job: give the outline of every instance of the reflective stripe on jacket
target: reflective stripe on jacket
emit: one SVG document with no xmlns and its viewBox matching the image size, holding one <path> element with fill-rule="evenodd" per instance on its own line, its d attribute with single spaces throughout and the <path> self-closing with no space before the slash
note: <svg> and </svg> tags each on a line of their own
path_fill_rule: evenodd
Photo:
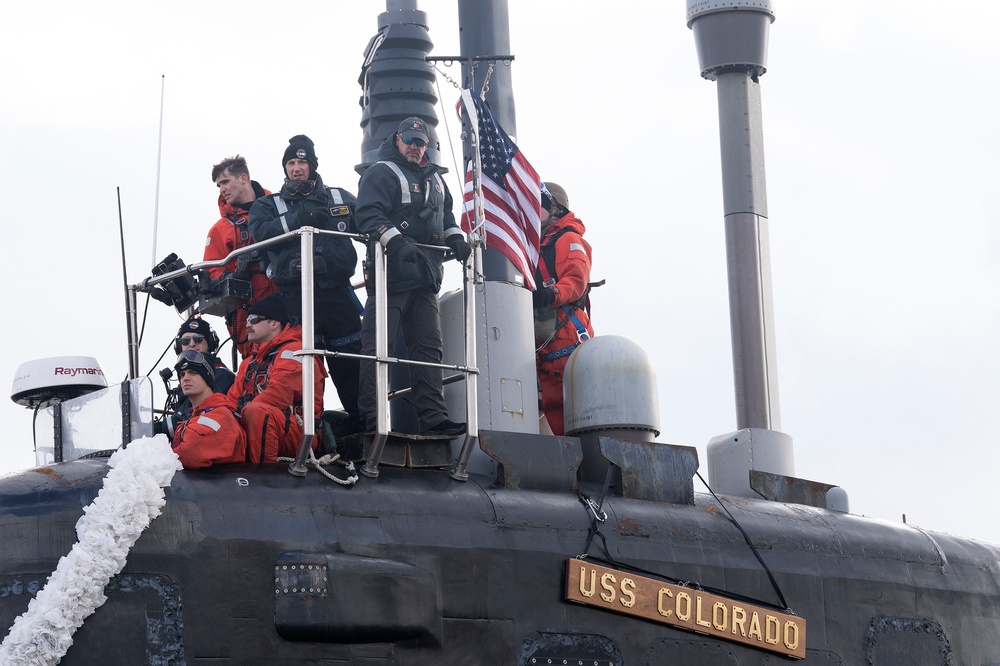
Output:
<svg viewBox="0 0 1000 666">
<path fill-rule="evenodd" d="M 213 393 L 197 408 L 193 411 L 189 419 L 179 424 L 173 440 L 173 449 L 186 469 L 202 468 L 219 463 L 240 463 L 245 461 L 246 449 L 246 436 L 237 418 L 228 405 L 226 396 L 220 393 Z"/>
</svg>

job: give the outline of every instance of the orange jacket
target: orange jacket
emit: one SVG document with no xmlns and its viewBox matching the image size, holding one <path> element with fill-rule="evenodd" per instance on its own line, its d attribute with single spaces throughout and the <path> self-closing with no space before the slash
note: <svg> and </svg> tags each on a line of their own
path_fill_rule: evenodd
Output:
<svg viewBox="0 0 1000 666">
<path fill-rule="evenodd" d="M 218 201 L 221 218 L 210 228 L 205 244 L 203 260 L 208 261 L 223 259 L 233 251 L 246 246 L 254 242 L 248 226 L 248 213 L 253 201 L 235 207 L 227 203 L 220 194 Z M 263 258 L 248 263 L 249 279 L 253 292 L 250 300 L 226 318 L 227 327 L 236 347 L 244 358 L 249 357 L 253 346 L 246 339 L 245 328 L 246 308 L 278 290 L 276 285 L 265 274 L 268 262 L 266 254 Z M 213 280 L 218 280 L 226 273 L 236 273 L 238 260 L 234 260 L 222 267 L 209 269 L 209 274 Z M 251 181 L 257 198 L 271 193 L 255 181 Z"/>
<path fill-rule="evenodd" d="M 237 410 L 250 401 L 260 401 L 284 411 L 292 408 L 301 419 L 302 413 L 302 364 L 307 357 L 292 354 L 302 349 L 302 326 L 287 326 L 272 340 L 256 347 L 252 355 L 243 360 L 236 375 L 236 379 L 227 396 L 230 406 Z M 323 393 L 324 381 L 327 375 L 320 355 L 313 358 L 315 366 L 314 377 L 314 418 L 321 418 L 323 411 Z"/>
<path fill-rule="evenodd" d="M 536 283 L 538 288 L 545 286 L 551 287 L 555 296 L 550 308 L 557 309 L 557 329 L 553 339 L 540 350 L 540 354 L 557 350 L 577 341 L 576 327 L 572 321 L 564 323 L 568 316 L 561 306 L 568 305 L 572 313 L 586 329 L 589 336 L 594 335 L 588 312 L 582 307 L 577 309 L 572 306 L 585 295 L 590 278 L 591 264 L 591 247 L 583 237 L 585 230 L 584 224 L 571 211 L 545 229 L 540 244 L 538 270 L 536 274 Z M 553 257 L 554 276 L 552 275 L 546 262 L 547 257 Z"/>
<path fill-rule="evenodd" d="M 172 445 L 173 449 L 186 469 L 204 468 L 217 463 L 241 463 L 246 461 L 246 436 L 234 413 L 227 404 L 226 394 L 212 393 L 201 405 L 193 410 L 190 418 L 180 423 L 174 436 Z"/>
</svg>

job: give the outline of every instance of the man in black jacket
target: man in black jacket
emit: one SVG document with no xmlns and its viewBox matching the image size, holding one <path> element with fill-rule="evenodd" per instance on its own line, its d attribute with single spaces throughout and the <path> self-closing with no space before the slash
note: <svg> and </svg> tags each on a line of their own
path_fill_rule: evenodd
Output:
<svg viewBox="0 0 1000 666">
<path fill-rule="evenodd" d="M 397 132 L 383 142 L 378 153 L 379 160 L 364 173 L 360 181 L 357 220 L 358 230 L 383 246 L 387 252 L 388 353 L 392 355 L 398 331 L 401 326 L 410 360 L 441 364 L 442 359 L 442 338 L 437 297 L 443 278 L 443 252 L 418 248 L 415 244 L 447 245 L 462 262 L 468 259 L 472 249 L 454 218 L 452 197 L 441 176 L 444 170 L 425 159 L 430 134 L 424 120 L 411 116 L 402 122 Z M 443 395 L 441 369 L 410 364 L 412 399 L 418 418 L 421 435 L 450 436 L 464 432 L 466 424 L 449 421 Z M 366 360 L 362 365 L 359 407 L 369 429 L 373 429 L 376 413 L 374 362 Z M 366 274 L 369 292 L 362 331 L 362 354 L 375 354 L 374 284 Z M 374 246 L 368 247 L 368 266 L 372 265 Z"/>
<path fill-rule="evenodd" d="M 341 188 L 325 186 L 317 170 L 318 162 L 312 141 L 306 135 L 296 135 L 290 139 L 281 161 L 287 177 L 279 193 L 259 198 L 251 208 L 249 218 L 250 232 L 258 242 L 307 226 L 330 231 L 353 231 L 356 199 L 351 193 Z M 352 239 L 318 233 L 313 238 L 315 333 L 325 349 L 358 354 L 361 348 L 360 304 L 350 284 L 358 260 Z M 293 325 L 301 324 L 301 259 L 300 238 L 294 238 L 269 250 L 270 261 L 269 274 L 279 288 Z M 331 376 L 344 409 L 353 420 L 358 420 L 359 361 L 353 358 L 327 357 Z"/>
</svg>

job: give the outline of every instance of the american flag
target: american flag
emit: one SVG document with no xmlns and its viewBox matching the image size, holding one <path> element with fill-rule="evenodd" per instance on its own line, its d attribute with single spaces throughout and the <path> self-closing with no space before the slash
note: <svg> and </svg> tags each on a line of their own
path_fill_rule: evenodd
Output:
<svg viewBox="0 0 1000 666">
<path fill-rule="evenodd" d="M 476 95 L 467 89 L 462 91 L 462 102 L 473 125 L 478 125 L 480 153 L 482 198 L 486 245 L 502 253 L 524 277 L 526 288 L 534 290 L 534 277 L 539 255 L 540 229 L 540 183 L 538 175 L 511 139 L 496 122 L 489 110 Z M 472 230 L 476 222 L 473 177 L 474 161 L 470 161 L 466 172 L 462 228 L 467 232 Z"/>
</svg>

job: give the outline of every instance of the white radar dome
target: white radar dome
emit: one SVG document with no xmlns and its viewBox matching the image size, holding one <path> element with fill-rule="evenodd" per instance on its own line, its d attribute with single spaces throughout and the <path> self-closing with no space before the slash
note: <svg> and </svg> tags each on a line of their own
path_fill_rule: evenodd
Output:
<svg viewBox="0 0 1000 666">
<path fill-rule="evenodd" d="M 571 356 L 564 374 L 564 395 L 565 427 L 567 434 L 576 435 L 586 432 L 611 429 L 631 429 L 651 432 L 654 437 L 659 434 L 660 427 L 655 373 L 648 355 L 638 344 L 624 337 L 612 335 L 602 335 L 593 338 L 576 349 Z"/>
<path fill-rule="evenodd" d="M 107 387 L 106 378 L 96 358 L 84 356 L 65 356 L 39 359 L 23 363 L 18 367 L 13 381 L 11 399 L 17 404 L 31 408 L 42 408 Z"/>
</svg>

